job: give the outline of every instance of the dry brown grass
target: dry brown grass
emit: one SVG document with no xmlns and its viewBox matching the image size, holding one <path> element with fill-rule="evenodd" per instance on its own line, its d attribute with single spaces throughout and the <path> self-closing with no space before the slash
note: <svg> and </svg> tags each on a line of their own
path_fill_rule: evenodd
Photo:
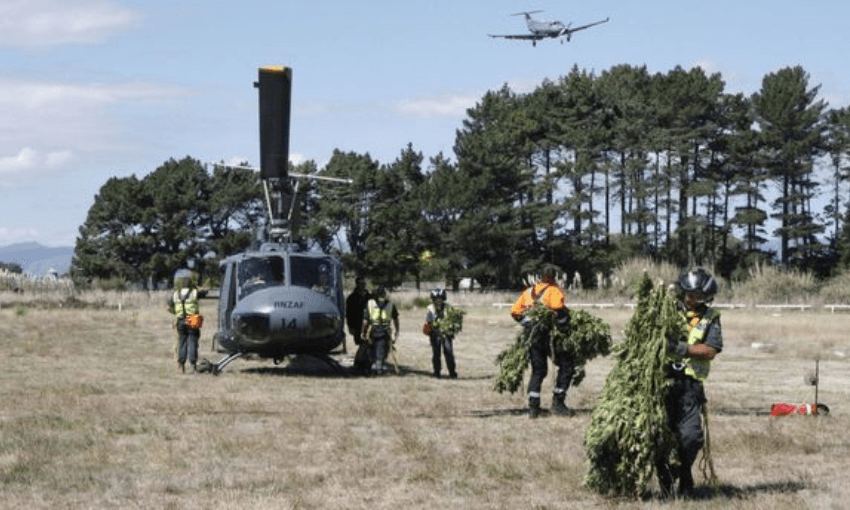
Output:
<svg viewBox="0 0 850 510">
<path fill-rule="evenodd" d="M 711 405 L 711 434 L 715 463 L 721 483 L 716 493 L 702 485 L 703 498 L 695 501 L 612 501 L 581 488 L 585 470 L 582 441 L 589 414 L 613 362 L 610 358 L 592 361 L 583 384 L 569 391 L 568 404 L 581 411 L 576 417 L 530 420 L 522 413 L 525 397 L 492 392 L 495 355 L 510 344 L 516 331 L 506 309 L 495 309 L 482 298 L 468 306 L 464 332 L 456 342 L 460 380 L 436 380 L 430 377 L 430 347 L 420 331 L 424 310 L 404 310 L 398 355 L 403 374 L 378 378 L 346 377 L 259 362 L 236 361 L 220 377 L 177 375 L 172 360 L 173 337 L 160 295 L 103 308 L 42 310 L 21 304 L 0 308 L 0 354 L 4 359 L 0 382 L 0 508 L 290 508 L 294 509 L 473 508 L 744 508 L 844 508 L 850 497 L 843 475 L 850 448 L 847 400 L 850 383 L 844 352 L 850 351 L 850 314 L 789 312 L 780 316 L 752 310 L 728 311 L 722 316 L 726 348 L 716 362 L 707 390 Z M 833 409 L 829 418 L 769 418 L 770 403 L 812 401 L 814 390 L 803 381 L 821 355 L 819 400 Z M 631 312 L 627 308 L 591 311 L 609 322 L 618 338 Z M 209 326 L 214 324 L 214 301 L 201 302 Z M 202 356 L 217 357 L 209 352 L 210 326 L 202 334 Z M 752 343 L 773 343 L 772 352 L 751 348 Z M 351 340 L 348 355 L 337 356 L 344 365 L 351 364 Z M 550 392 L 551 375 L 543 387 Z"/>
</svg>

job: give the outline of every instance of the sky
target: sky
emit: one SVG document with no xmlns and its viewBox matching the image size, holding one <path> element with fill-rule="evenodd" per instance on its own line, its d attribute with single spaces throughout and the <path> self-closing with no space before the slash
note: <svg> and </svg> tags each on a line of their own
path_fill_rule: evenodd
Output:
<svg viewBox="0 0 850 510">
<path fill-rule="evenodd" d="M 288 0 L 192 1 L 168 0 L 0 0 L 0 246 L 32 241 L 48 246 L 72 246 L 98 191 L 110 177 L 145 176 L 169 160 L 188 156 L 204 162 L 259 162 L 257 75 L 260 67 L 279 64 L 293 68 L 290 156 L 295 163 L 311 160 L 324 167 L 335 149 L 367 154 L 381 163 L 392 163 L 409 143 L 428 160 L 439 153 L 454 160 L 453 141 L 467 113 L 487 92 L 507 85 L 517 93 L 530 92 L 546 79 L 555 81 L 575 67 L 599 74 L 618 64 L 645 65 L 650 73 L 666 73 L 677 66 L 721 73 L 728 93 L 757 93 L 766 74 L 800 64 L 831 108 L 845 107 L 850 101 L 850 38 L 845 36 L 850 4 L 845 0 L 646 0 L 557 1 L 553 0 L 435 0 L 387 1 Z M 542 9 L 535 17 L 582 25 L 610 17 L 610 22 L 574 34 L 570 42 L 540 41 L 535 48 L 528 42 L 489 38 L 487 34 L 527 34 L 523 17 L 510 14 Z"/>
</svg>

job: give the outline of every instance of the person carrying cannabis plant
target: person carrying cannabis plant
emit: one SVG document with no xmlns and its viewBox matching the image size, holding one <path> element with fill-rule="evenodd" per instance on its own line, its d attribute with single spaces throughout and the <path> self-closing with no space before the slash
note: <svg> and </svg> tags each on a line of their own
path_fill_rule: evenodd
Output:
<svg viewBox="0 0 850 510">
<path fill-rule="evenodd" d="M 673 380 L 664 398 L 668 424 L 676 440 L 677 466 L 672 466 L 669 459 L 662 456 L 656 460 L 656 469 L 662 493 L 671 496 L 675 478 L 679 478 L 679 493 L 684 496 L 692 495 L 694 488 L 694 482 L 691 472 L 692 466 L 704 442 L 704 435 L 701 423 L 701 410 L 706 401 L 703 385 L 708 376 L 711 362 L 723 347 L 719 312 L 710 306 L 718 288 L 717 283 L 710 273 L 700 267 L 683 271 L 676 282 L 676 303 L 681 320 L 681 331 L 668 334 L 667 343 L 666 376 Z"/>
<path fill-rule="evenodd" d="M 528 387 L 529 416 L 533 419 L 538 417 L 541 412 L 540 394 L 542 383 L 548 372 L 548 358 L 551 353 L 558 371 L 553 392 L 552 413 L 566 417 L 575 413 L 565 405 L 566 394 L 574 375 L 574 363 L 570 355 L 556 345 L 551 345 L 548 321 L 537 320 L 531 311 L 535 309 L 535 304 L 540 303 L 546 306 L 551 314 L 555 315 L 557 328 L 568 331 L 570 315 L 566 307 L 564 294 L 555 281 L 557 269 L 554 265 L 547 265 L 542 268 L 540 281 L 522 292 L 511 309 L 511 316 L 527 330 L 531 339 L 529 355 L 532 372 Z"/>
<path fill-rule="evenodd" d="M 437 288 L 430 291 L 430 297 L 432 302 L 427 309 L 423 331 L 429 337 L 432 350 L 432 364 L 434 377 L 441 378 L 442 355 L 444 354 L 449 377 L 453 379 L 457 378 L 456 365 L 453 347 L 454 336 L 461 331 L 463 312 L 446 303 L 447 295 L 446 289 Z"/>
</svg>

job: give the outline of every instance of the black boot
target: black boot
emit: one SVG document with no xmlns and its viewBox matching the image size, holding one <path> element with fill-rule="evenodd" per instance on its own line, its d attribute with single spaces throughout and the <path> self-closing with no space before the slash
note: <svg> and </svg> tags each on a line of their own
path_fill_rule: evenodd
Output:
<svg viewBox="0 0 850 510">
<path fill-rule="evenodd" d="M 561 394 L 555 394 L 553 398 L 552 413 L 559 416 L 574 416 L 574 411 L 565 405 L 565 396 L 562 392 Z"/>
<path fill-rule="evenodd" d="M 684 450 L 679 452 L 680 464 L 676 467 L 675 476 L 679 477 L 678 494 L 682 497 L 691 499 L 694 495 L 694 481 L 691 470 L 699 452 L 699 448 Z"/>
<path fill-rule="evenodd" d="M 691 470 L 691 466 L 683 464 L 680 468 L 679 475 L 679 484 L 678 491 L 679 495 L 685 498 L 692 498 L 694 495 L 694 482 Z"/>
<path fill-rule="evenodd" d="M 529 418 L 534 419 L 538 418 L 541 414 L 540 399 L 536 397 L 529 397 Z"/>
</svg>

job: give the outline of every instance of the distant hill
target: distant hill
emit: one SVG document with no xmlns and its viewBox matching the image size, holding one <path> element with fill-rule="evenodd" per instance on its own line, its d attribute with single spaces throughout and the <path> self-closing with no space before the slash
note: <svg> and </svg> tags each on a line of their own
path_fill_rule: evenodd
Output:
<svg viewBox="0 0 850 510">
<path fill-rule="evenodd" d="M 27 243 L 19 243 L 6 246 L 0 246 L 0 261 L 8 263 L 15 263 L 21 266 L 24 272 L 36 275 L 44 275 L 51 269 L 56 270 L 60 276 L 69 273 L 74 247 L 47 247 L 34 242 Z"/>
</svg>

